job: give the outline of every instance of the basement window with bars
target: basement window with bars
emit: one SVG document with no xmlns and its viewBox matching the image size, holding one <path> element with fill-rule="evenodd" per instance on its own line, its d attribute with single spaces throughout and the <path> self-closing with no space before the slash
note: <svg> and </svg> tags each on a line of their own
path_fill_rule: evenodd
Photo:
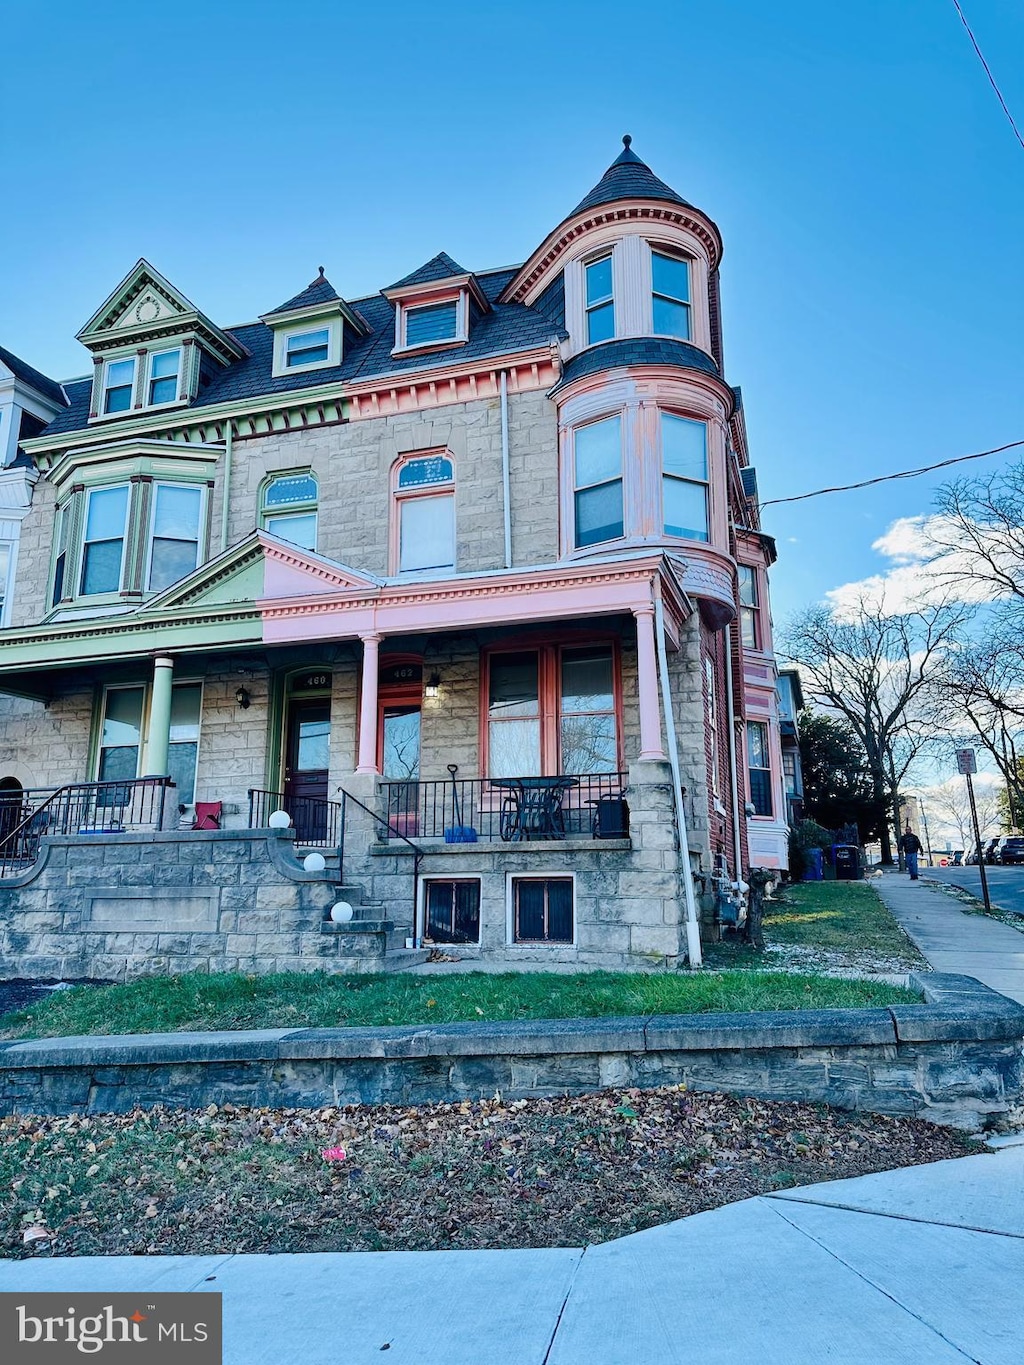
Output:
<svg viewBox="0 0 1024 1365">
<path fill-rule="evenodd" d="M 478 944 L 480 937 L 480 881 L 473 879 L 454 880 L 430 880 L 425 883 L 425 936 L 435 943 L 448 944 Z"/>
<path fill-rule="evenodd" d="M 517 944 L 569 944 L 573 943 L 574 886 L 572 877 L 520 877 L 512 879 L 513 940 Z"/>
</svg>

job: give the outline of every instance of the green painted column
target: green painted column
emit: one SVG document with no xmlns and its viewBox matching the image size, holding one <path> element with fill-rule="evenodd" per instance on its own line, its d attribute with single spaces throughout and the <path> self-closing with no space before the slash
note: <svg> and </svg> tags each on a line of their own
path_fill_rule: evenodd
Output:
<svg viewBox="0 0 1024 1365">
<path fill-rule="evenodd" d="M 173 675 L 173 658 L 159 655 L 154 661 L 154 669 L 146 744 L 144 776 L 168 776 L 168 765 Z"/>
</svg>

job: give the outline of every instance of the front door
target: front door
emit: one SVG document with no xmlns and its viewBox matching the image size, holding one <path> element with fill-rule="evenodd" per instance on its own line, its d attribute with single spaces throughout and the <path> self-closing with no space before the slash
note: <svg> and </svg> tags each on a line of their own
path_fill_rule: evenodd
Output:
<svg viewBox="0 0 1024 1365">
<path fill-rule="evenodd" d="M 286 742 L 286 761 L 284 791 L 286 808 L 292 816 L 298 843 L 321 842 L 328 838 L 328 780 L 330 725 L 330 699 L 294 700 L 289 703 Z"/>
</svg>

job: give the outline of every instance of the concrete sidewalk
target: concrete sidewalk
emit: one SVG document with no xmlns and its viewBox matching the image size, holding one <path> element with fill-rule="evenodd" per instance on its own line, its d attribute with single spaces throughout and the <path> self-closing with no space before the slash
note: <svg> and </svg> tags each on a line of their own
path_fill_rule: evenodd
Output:
<svg viewBox="0 0 1024 1365">
<path fill-rule="evenodd" d="M 1024 1144 L 990 1153 L 752 1199 L 593 1248 L 548 1250 L 47 1259 L 0 1263 L 0 1290 L 219 1291 L 224 1295 L 225 1365 L 377 1365 L 633 1365 L 903 1365 L 1020 1365 L 1024 1318 Z"/>
<path fill-rule="evenodd" d="M 923 879 L 913 883 L 906 874 L 888 872 L 871 882 L 892 914 L 915 942 L 935 971 L 968 975 L 1024 1005 L 1024 933 L 983 914 L 966 914 L 957 900 L 940 882 Z"/>
</svg>

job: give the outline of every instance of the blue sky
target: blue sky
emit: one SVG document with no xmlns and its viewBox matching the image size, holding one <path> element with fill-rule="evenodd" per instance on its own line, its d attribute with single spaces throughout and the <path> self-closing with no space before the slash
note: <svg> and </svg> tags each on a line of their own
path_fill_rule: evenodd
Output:
<svg viewBox="0 0 1024 1365">
<path fill-rule="evenodd" d="M 137 258 L 143 254 L 220 323 L 247 321 L 301 289 L 323 263 L 334 285 L 349 298 L 381 288 L 443 248 L 471 269 L 520 261 L 599 178 L 627 132 L 656 173 L 718 221 L 727 243 L 723 267 L 727 376 L 744 391 L 753 460 L 766 498 L 912 466 L 1024 437 L 1020 336 L 1024 287 L 1024 160 L 949 0 L 859 0 L 854 4 L 736 0 L 538 5 L 280 3 L 68 4 L 9 7 L 0 102 L 6 211 L 0 217 L 0 340 L 57 378 L 83 373 L 86 356 L 73 335 Z M 781 548 L 773 583 L 777 619 L 837 586 L 886 568 L 870 545 L 895 519 L 927 512 L 937 477 L 766 511 L 765 524 Z M 1024 121 L 1024 7 L 1016 0 L 964 0 L 964 7 L 1011 106 Z"/>
</svg>

